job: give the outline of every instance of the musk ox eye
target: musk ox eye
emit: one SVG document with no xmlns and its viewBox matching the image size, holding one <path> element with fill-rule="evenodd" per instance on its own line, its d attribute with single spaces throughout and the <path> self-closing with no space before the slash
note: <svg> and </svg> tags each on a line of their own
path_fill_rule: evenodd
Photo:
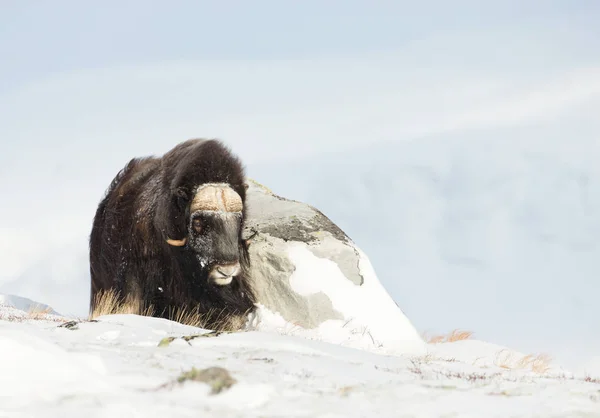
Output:
<svg viewBox="0 0 600 418">
<path fill-rule="evenodd" d="M 193 228 L 195 232 L 200 233 L 202 230 L 202 224 L 200 220 L 201 219 L 194 219 L 192 223 Z"/>
</svg>

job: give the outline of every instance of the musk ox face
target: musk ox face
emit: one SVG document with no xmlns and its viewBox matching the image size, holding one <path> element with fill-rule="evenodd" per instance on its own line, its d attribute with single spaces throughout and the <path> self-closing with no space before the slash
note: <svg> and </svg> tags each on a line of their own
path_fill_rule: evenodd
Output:
<svg viewBox="0 0 600 418">
<path fill-rule="evenodd" d="M 206 271 L 209 283 L 220 286 L 227 286 L 242 273 L 240 262 L 240 241 L 243 216 L 243 203 L 241 197 L 228 184 L 218 183 L 209 183 L 198 186 L 190 193 L 180 188 L 175 194 L 181 198 L 174 203 L 184 209 L 186 222 L 186 237 L 181 240 L 167 239 L 170 245 L 180 247 L 192 252 L 198 263 L 198 270 Z"/>
</svg>

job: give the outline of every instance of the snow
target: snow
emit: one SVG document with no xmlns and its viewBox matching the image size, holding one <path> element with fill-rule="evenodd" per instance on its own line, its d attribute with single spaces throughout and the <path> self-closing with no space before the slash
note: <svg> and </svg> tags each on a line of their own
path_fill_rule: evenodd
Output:
<svg viewBox="0 0 600 418">
<path fill-rule="evenodd" d="M 225 417 L 249 416 L 341 417 L 401 416 L 454 416 L 519 417 L 600 416 L 600 380 L 571 373 L 554 364 L 542 373 L 510 365 L 497 364 L 498 353 L 508 353 L 517 360 L 525 355 L 508 348 L 475 340 L 464 340 L 450 343 L 428 344 L 425 352 L 419 355 L 407 353 L 385 354 L 373 349 L 360 349 L 319 340 L 319 331 L 301 336 L 277 331 L 277 322 L 268 331 L 249 328 L 246 332 L 218 334 L 163 319 L 131 315 L 100 316 L 96 321 L 73 321 L 65 317 L 62 322 L 43 320 L 0 320 L 0 417 L 151 417 L 207 415 Z M 221 366 L 236 382 L 228 389 L 212 395 L 207 383 L 196 381 L 174 382 L 182 372 Z M 275 319 L 264 314 L 263 324 Z M 175 338 L 168 344 L 164 343 L 166 337 Z M 0 307 L 0 312 L 15 308 Z"/>
<path fill-rule="evenodd" d="M 110 385 L 102 378 L 106 373 L 104 366 L 98 357 L 89 357 L 83 352 L 70 352 L 46 339 L 33 334 L 29 331 L 3 326 L 0 338 L 0 367 L 2 371 L 1 390 L 2 405 L 22 408 L 33 402 L 47 402 L 56 401 L 65 396 L 71 396 L 75 394 L 96 394 L 109 391 Z"/>
<path fill-rule="evenodd" d="M 342 314 L 346 320 L 330 320 L 320 326 L 318 332 L 322 339 L 339 343 L 339 337 L 335 335 L 335 330 L 343 330 L 346 335 L 363 335 L 362 341 L 372 346 L 380 346 L 386 349 L 404 352 L 422 353 L 424 348 L 422 339 L 414 327 L 381 285 L 367 257 L 360 249 L 356 248 L 359 258 L 359 270 L 364 281 L 361 286 L 357 286 L 348 280 L 335 262 L 328 259 L 315 256 L 304 243 L 288 243 L 288 255 L 296 268 L 290 279 L 290 285 L 299 295 L 308 295 L 321 292 L 328 296 L 335 310 Z"/>
</svg>

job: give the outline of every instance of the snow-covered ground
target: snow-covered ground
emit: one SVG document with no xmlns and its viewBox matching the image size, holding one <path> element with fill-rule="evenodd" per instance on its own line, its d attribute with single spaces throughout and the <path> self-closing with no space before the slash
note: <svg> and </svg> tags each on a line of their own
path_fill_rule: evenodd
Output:
<svg viewBox="0 0 600 418">
<path fill-rule="evenodd" d="M 188 416 L 251 417 L 428 417 L 432 416 L 515 417 L 600 417 L 600 381 L 594 376 L 576 375 L 543 362 L 528 362 L 528 357 L 507 348 L 475 340 L 429 344 L 426 353 L 416 356 L 400 352 L 383 354 L 378 347 L 359 349 L 320 341 L 306 333 L 298 337 L 292 327 L 216 335 L 204 330 L 161 319 L 128 315 L 103 316 L 92 322 L 49 317 L 32 319 L 27 312 L 3 306 L 0 312 L 0 352 L 0 417 L 83 417 L 184 417 Z M 203 370 L 215 367 L 211 374 Z M 178 381 L 183 375 L 191 379 Z"/>
</svg>

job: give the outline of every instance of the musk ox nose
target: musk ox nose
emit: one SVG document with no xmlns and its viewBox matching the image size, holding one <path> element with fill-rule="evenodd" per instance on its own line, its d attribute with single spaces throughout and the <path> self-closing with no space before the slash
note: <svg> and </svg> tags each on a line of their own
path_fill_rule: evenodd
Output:
<svg viewBox="0 0 600 418">
<path fill-rule="evenodd" d="M 234 276 L 238 275 L 241 269 L 241 268 L 239 263 L 231 263 L 229 264 L 223 264 L 215 265 L 212 269 L 209 276 L 213 283 L 223 286 L 231 283 Z"/>
</svg>

